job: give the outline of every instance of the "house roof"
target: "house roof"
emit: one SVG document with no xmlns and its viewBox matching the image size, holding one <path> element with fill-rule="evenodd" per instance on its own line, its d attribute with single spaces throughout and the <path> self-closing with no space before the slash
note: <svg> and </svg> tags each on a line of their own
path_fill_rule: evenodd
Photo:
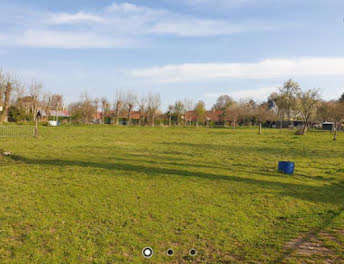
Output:
<svg viewBox="0 0 344 264">
<path fill-rule="evenodd" d="M 132 120 L 139 120 L 141 116 L 141 113 L 138 111 L 133 111 L 132 110 L 131 115 Z M 122 111 L 121 110 L 119 118 L 128 118 L 128 112 Z M 115 111 L 110 111 L 112 112 L 108 112 L 105 116 L 109 117 L 113 117 L 115 113 L 113 112 Z M 97 114 L 97 118 L 102 118 L 102 112 L 100 112 Z"/>
<path fill-rule="evenodd" d="M 48 116 L 53 117 L 53 116 L 66 117 L 70 117 L 70 113 L 66 110 L 62 111 L 63 110 L 53 110 L 47 111 L 47 112 L 43 110 L 42 112 L 41 110 L 41 115 L 44 117 Z"/>
<path fill-rule="evenodd" d="M 222 116 L 224 112 L 223 110 L 217 110 L 215 111 L 206 111 L 205 115 L 205 119 L 211 121 L 217 122 L 220 121 L 221 114 Z M 184 119 L 187 121 L 196 121 L 197 119 L 197 113 L 194 111 L 189 111 L 185 113 Z"/>
</svg>

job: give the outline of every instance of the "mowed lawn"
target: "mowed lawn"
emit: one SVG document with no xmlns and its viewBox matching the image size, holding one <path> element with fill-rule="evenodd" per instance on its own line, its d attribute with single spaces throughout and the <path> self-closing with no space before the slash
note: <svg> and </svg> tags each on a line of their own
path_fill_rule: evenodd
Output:
<svg viewBox="0 0 344 264">
<path fill-rule="evenodd" d="M 296 136 L 291 131 L 265 130 L 260 137 L 255 129 L 160 128 L 98 126 L 76 127 L 40 128 L 40 138 L 0 138 L 0 151 L 12 151 L 12 158 L 0 156 L 0 263 L 344 263 L 344 133 L 339 133 L 337 142 L 332 141 L 331 132 L 315 131 L 303 136 Z M 297 162 L 295 175 L 289 176 L 277 172 L 278 160 L 289 160 Z M 147 261 L 142 257 L 141 250 L 147 246 L 154 248 L 154 256 Z M 192 248 L 198 249 L 197 257 L 190 257 L 188 251 Z M 166 256 L 166 250 L 172 248 L 176 251 L 173 257 Z"/>
</svg>

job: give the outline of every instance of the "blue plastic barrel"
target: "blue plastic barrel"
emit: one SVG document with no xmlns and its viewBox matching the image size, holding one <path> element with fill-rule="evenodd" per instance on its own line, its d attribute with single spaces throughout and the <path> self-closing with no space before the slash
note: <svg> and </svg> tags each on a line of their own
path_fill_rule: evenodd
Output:
<svg viewBox="0 0 344 264">
<path fill-rule="evenodd" d="M 293 162 L 280 161 L 279 163 L 278 170 L 283 173 L 292 175 L 294 172 L 295 167 L 295 163 Z"/>
</svg>

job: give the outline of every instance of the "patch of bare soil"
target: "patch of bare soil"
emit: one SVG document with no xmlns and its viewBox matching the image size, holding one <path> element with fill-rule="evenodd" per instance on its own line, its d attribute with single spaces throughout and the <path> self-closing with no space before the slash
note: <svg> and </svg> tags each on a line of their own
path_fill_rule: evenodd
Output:
<svg viewBox="0 0 344 264">
<path fill-rule="evenodd" d="M 323 232 L 317 233 L 311 232 L 305 235 L 299 237 L 288 242 L 285 247 L 286 249 L 286 253 L 282 259 L 280 259 L 280 263 L 300 263 L 311 264 L 315 263 L 334 264 L 339 264 L 344 263 L 344 259 L 333 249 L 325 245 L 325 241 L 337 243 L 336 239 L 331 233 Z"/>
</svg>

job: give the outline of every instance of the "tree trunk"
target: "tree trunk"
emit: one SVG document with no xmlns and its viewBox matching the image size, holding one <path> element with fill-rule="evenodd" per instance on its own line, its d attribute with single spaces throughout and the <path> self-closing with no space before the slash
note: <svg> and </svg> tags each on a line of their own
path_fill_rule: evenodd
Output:
<svg viewBox="0 0 344 264">
<path fill-rule="evenodd" d="M 337 122 L 334 122 L 334 136 L 333 140 L 336 141 L 337 139 Z"/>
<path fill-rule="evenodd" d="M 153 114 L 152 119 L 152 127 L 156 126 L 155 125 L 155 116 Z"/>
<path fill-rule="evenodd" d="M 282 133 L 283 128 L 283 124 L 281 119 L 280 121 L 280 133 Z"/>
<path fill-rule="evenodd" d="M 132 108 L 130 107 L 129 106 L 128 117 L 128 124 L 130 127 L 131 123 L 131 112 Z"/>
<path fill-rule="evenodd" d="M 38 118 L 36 115 L 35 126 L 35 136 L 37 139 L 38 135 Z"/>
<path fill-rule="evenodd" d="M 262 133 L 262 123 L 259 123 L 259 135 L 263 134 Z"/>
<path fill-rule="evenodd" d="M 305 135 L 306 132 L 308 127 L 308 121 L 306 121 L 301 134 L 304 135 Z"/>
<path fill-rule="evenodd" d="M 172 115 L 169 115 L 169 126 L 170 128 L 172 123 L 171 116 Z"/>
<path fill-rule="evenodd" d="M 115 121 L 115 125 L 119 125 L 119 109 L 120 108 L 116 109 L 116 114 Z"/>
<path fill-rule="evenodd" d="M 12 88 L 12 86 L 10 82 L 8 82 L 6 87 L 5 94 L 5 100 L 3 108 L 3 111 L 1 116 L 0 123 L 7 121 L 8 108 L 9 108 L 10 99 Z"/>
</svg>

